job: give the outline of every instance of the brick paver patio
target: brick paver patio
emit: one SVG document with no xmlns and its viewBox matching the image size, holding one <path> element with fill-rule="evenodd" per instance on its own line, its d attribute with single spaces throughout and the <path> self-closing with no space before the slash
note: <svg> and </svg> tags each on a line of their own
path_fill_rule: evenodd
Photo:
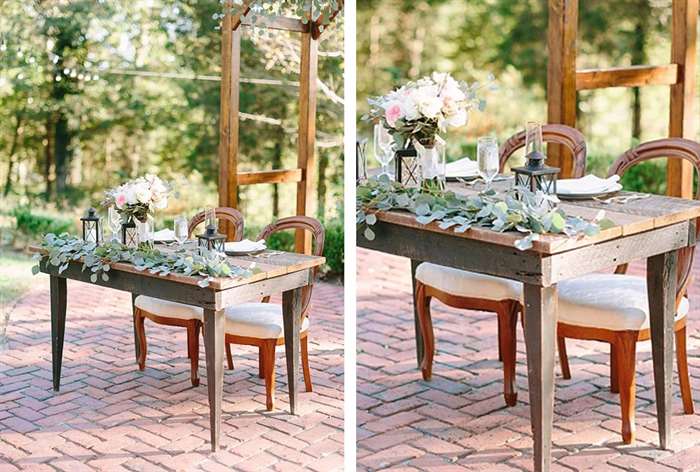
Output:
<svg viewBox="0 0 700 472">
<path fill-rule="evenodd" d="M 52 392 L 48 277 L 37 275 L 35 287 L 12 308 L 9 332 L 10 350 L 0 353 L 0 471 L 59 471 L 74 472 L 91 470 L 138 471 L 310 470 L 321 472 L 342 469 L 343 428 L 343 289 L 339 284 L 319 283 L 314 290 L 310 344 L 311 368 L 314 392 L 301 394 L 299 416 L 288 415 L 283 348 L 277 349 L 277 411 L 265 412 L 264 382 L 257 377 L 257 349 L 234 345 L 233 350 L 235 371 L 225 371 L 221 452 L 210 454 L 207 392 L 202 343 L 200 370 L 201 386 L 191 388 L 184 329 L 162 327 L 146 321 L 149 350 L 146 370 L 141 374 L 135 365 L 129 294 L 68 281 L 68 308 L 61 393 Z"/>
<path fill-rule="evenodd" d="M 434 300 L 433 310 L 437 347 L 432 382 L 424 382 L 416 365 L 409 260 L 364 250 L 358 250 L 358 459 L 360 470 L 419 470 L 444 471 L 460 470 L 501 472 L 531 470 L 532 463 L 525 355 L 522 330 L 518 328 L 518 406 L 505 409 L 502 393 L 502 370 L 497 358 L 496 317 L 492 314 L 449 309 Z M 609 351 L 605 344 L 568 340 L 567 344 L 573 377 L 565 382 L 557 370 L 554 429 L 554 470 L 563 471 L 647 471 L 700 470 L 700 422 L 697 416 L 683 416 L 678 384 L 674 388 L 674 451 L 658 450 L 650 346 L 648 342 L 638 344 L 637 405 L 637 443 L 631 446 L 621 445 L 618 396 L 609 392 Z M 695 399 L 698 406 L 700 379 L 700 264 L 695 263 L 695 282 L 690 292 L 692 310 L 690 314 L 688 352 Z M 636 265 L 632 271 L 642 274 L 643 265 Z"/>
</svg>

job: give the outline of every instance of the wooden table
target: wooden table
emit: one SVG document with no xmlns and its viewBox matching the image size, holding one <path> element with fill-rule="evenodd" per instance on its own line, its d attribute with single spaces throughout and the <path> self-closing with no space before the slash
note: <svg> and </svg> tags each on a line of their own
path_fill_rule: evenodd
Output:
<svg viewBox="0 0 700 472">
<path fill-rule="evenodd" d="M 312 283 L 312 269 L 324 263 L 325 258 L 285 252 L 267 257 L 229 257 L 229 263 L 246 268 L 254 264 L 258 269 L 253 275 L 243 278 L 214 278 L 208 287 L 201 288 L 196 284 L 202 278 L 177 275 L 160 276 L 137 270 L 132 264 L 122 263 L 112 264 L 108 282 L 100 278 L 93 284 L 133 293 L 132 301 L 140 294 L 188 304 L 203 308 L 204 340 L 210 413 L 210 434 L 212 452 L 219 449 L 223 376 L 225 307 L 258 300 L 263 297 L 283 292 L 284 333 L 290 407 L 292 415 L 296 412 L 300 341 L 302 288 Z M 66 280 L 71 279 L 90 283 L 90 271 L 81 271 L 82 261 L 75 261 L 60 275 L 57 267 L 42 262 L 39 269 L 50 276 L 52 360 L 53 364 L 53 386 L 55 391 L 59 391 L 66 316 L 67 291 Z M 41 248 L 31 247 L 33 252 L 42 252 Z M 135 339 L 136 353 L 138 357 L 138 344 Z"/>
<path fill-rule="evenodd" d="M 545 235 L 533 243 L 533 248 L 522 252 L 514 248 L 514 241 L 522 237 L 518 232 L 498 233 L 487 229 L 473 228 L 461 234 L 439 229 L 438 224 L 420 225 L 413 214 L 399 211 L 377 212 L 378 222 L 373 228 L 377 237 L 370 242 L 358 231 L 358 246 L 411 258 L 413 276 L 418 263 L 426 261 L 470 271 L 513 279 L 523 282 L 525 331 L 535 470 L 548 471 L 551 465 L 551 441 L 554 393 L 554 364 L 557 311 L 557 283 L 563 280 L 614 267 L 620 264 L 642 259 L 647 259 L 647 278 L 654 375 L 660 443 L 662 448 L 668 448 L 671 437 L 670 427 L 673 343 L 673 323 L 675 307 L 677 250 L 695 244 L 695 219 L 700 217 L 700 202 L 662 196 L 652 197 L 623 204 L 603 204 L 593 201 L 562 202 L 561 207 L 569 214 L 591 219 L 603 208 L 617 225 L 592 237 L 571 238 L 555 235 Z M 448 188 L 462 194 L 475 194 L 480 186 L 469 187 L 462 184 L 449 184 Z M 423 356 L 423 345 L 415 312 L 416 346 L 419 367 Z M 510 182 L 494 184 L 494 188 L 503 190 Z"/>
</svg>

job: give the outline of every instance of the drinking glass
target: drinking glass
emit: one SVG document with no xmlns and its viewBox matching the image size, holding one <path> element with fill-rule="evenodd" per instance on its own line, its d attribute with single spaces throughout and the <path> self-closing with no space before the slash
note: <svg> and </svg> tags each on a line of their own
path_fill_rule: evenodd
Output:
<svg viewBox="0 0 700 472">
<path fill-rule="evenodd" d="M 113 207 L 109 207 L 108 212 L 108 223 L 111 233 L 111 242 L 119 242 L 120 240 L 119 233 L 121 228 L 122 222 L 121 216 L 117 210 Z"/>
<path fill-rule="evenodd" d="M 392 137 L 383 125 L 378 123 L 374 127 L 374 151 L 377 161 L 381 164 L 382 168 L 380 176 L 385 175 L 391 177 L 388 166 L 393 157 L 393 149 L 394 143 Z"/>
<path fill-rule="evenodd" d="M 188 219 L 183 215 L 179 215 L 174 221 L 174 232 L 175 238 L 180 248 L 188 238 L 189 234 L 189 224 Z"/>
<path fill-rule="evenodd" d="M 480 176 L 486 183 L 486 191 L 490 190 L 491 184 L 493 180 L 498 173 L 499 169 L 499 154 L 497 141 L 495 137 L 491 136 L 479 137 L 477 143 L 477 153 L 478 171 Z"/>
</svg>

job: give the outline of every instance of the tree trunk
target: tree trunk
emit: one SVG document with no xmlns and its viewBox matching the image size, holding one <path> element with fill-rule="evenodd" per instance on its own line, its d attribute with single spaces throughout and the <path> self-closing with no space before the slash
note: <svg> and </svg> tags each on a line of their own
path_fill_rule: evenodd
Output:
<svg viewBox="0 0 700 472">
<path fill-rule="evenodd" d="M 46 123 L 46 144 L 44 148 L 45 161 L 44 164 L 45 196 L 46 201 L 50 201 L 53 192 L 52 177 L 51 173 L 53 165 L 53 121 L 51 116 L 48 116 Z"/>
<path fill-rule="evenodd" d="M 284 134 L 280 133 L 279 138 L 276 142 L 274 147 L 272 163 L 273 163 L 273 169 L 282 169 L 282 143 L 283 135 Z M 280 197 L 279 184 L 273 184 L 272 209 L 272 213 L 273 219 L 279 218 L 280 210 L 279 205 L 280 201 Z"/>
<path fill-rule="evenodd" d="M 638 65 L 645 64 L 647 60 L 645 47 L 648 30 L 649 16 L 648 1 L 640 2 L 640 13 L 637 17 L 634 38 L 631 50 L 631 57 L 632 65 Z M 632 145 L 636 145 L 641 139 L 642 129 L 641 91 L 639 87 L 634 87 L 632 91 Z"/>
<path fill-rule="evenodd" d="M 330 153 L 326 150 L 320 150 L 319 153 L 318 176 L 317 195 L 318 208 L 317 213 L 320 218 L 325 217 L 325 207 L 327 187 L 326 171 L 328 167 L 329 161 L 328 154 Z"/>
<path fill-rule="evenodd" d="M 22 120 L 22 111 L 18 111 L 15 115 L 16 122 L 12 142 L 9 153 L 8 160 L 8 166 L 6 180 L 3 193 L 4 196 L 7 196 L 11 190 L 12 182 L 12 177 L 14 165 L 14 155 L 15 155 L 19 139 L 20 131 Z"/>
<path fill-rule="evenodd" d="M 67 118 L 63 112 L 59 111 L 55 126 L 54 145 L 56 177 L 56 193 L 59 195 L 65 191 L 66 185 L 66 180 L 70 158 L 70 148 L 71 134 L 68 126 L 68 122 Z"/>
</svg>

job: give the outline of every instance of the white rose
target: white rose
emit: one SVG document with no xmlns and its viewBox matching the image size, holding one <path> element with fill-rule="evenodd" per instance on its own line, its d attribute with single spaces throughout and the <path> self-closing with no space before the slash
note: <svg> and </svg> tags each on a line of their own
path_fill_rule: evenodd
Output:
<svg viewBox="0 0 700 472">
<path fill-rule="evenodd" d="M 135 205 L 138 201 L 135 190 L 133 186 L 130 186 L 124 189 L 124 193 L 126 196 L 126 203 L 130 205 Z"/>
<path fill-rule="evenodd" d="M 168 204 L 168 202 L 167 198 L 162 198 L 155 201 L 154 202 L 154 207 L 161 210 L 167 208 Z"/>
<path fill-rule="evenodd" d="M 152 193 L 150 189 L 146 188 L 140 188 L 136 190 L 135 194 L 138 201 L 143 204 L 147 204 L 151 201 L 152 195 Z"/>
<path fill-rule="evenodd" d="M 442 101 L 438 98 L 434 96 L 428 96 L 422 98 L 418 103 L 418 108 L 421 114 L 430 119 L 434 119 L 441 113 L 442 107 Z"/>
</svg>

